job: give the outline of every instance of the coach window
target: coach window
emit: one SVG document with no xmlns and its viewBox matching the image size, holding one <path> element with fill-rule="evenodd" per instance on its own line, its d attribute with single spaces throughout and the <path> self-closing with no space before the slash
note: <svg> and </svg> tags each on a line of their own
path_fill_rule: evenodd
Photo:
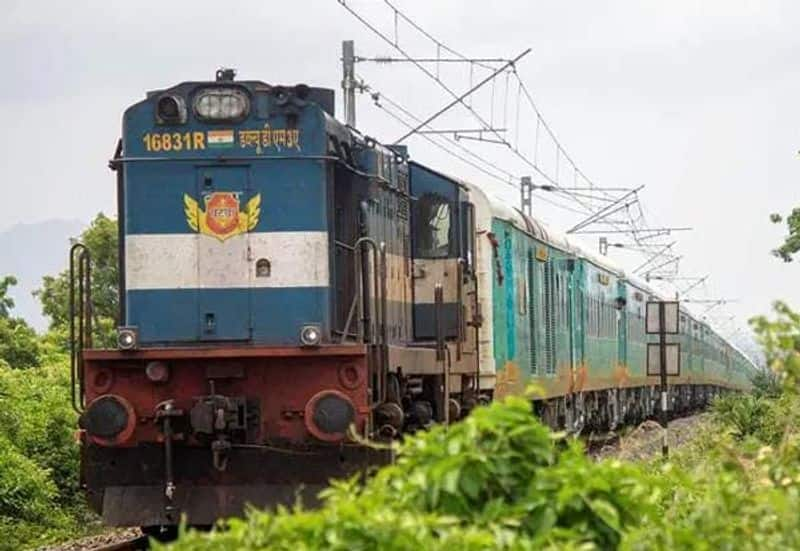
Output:
<svg viewBox="0 0 800 551">
<path fill-rule="evenodd" d="M 451 210 L 449 202 L 443 197 L 435 194 L 428 193 L 419 198 L 416 204 L 416 212 L 414 233 L 416 237 L 416 257 L 421 258 L 445 258 L 451 255 Z"/>
</svg>

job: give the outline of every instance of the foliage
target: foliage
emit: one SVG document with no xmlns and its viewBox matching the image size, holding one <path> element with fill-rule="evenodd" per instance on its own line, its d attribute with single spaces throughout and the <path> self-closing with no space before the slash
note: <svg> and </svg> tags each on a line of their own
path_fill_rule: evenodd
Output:
<svg viewBox="0 0 800 551">
<path fill-rule="evenodd" d="M 784 463 L 786 456 L 774 454 L 772 448 L 764 447 L 754 452 L 740 450 L 726 437 L 717 435 L 714 445 L 691 458 L 691 467 L 686 470 L 662 467 L 662 472 L 673 481 L 675 490 L 659 524 L 644 523 L 637 529 L 627 534 L 623 545 L 625 549 L 671 550 L 676 549 L 737 549 L 759 550 L 797 549 L 800 544 L 800 527 L 797 522 L 797 509 L 800 505 L 796 461 L 789 471 L 775 468 Z"/>
<path fill-rule="evenodd" d="M 442 428 L 414 436 L 401 446 L 396 463 L 382 469 L 361 488 L 356 480 L 340 481 L 324 493 L 324 506 L 317 510 L 280 510 L 274 513 L 251 511 L 245 519 L 233 519 L 212 534 L 185 533 L 172 548 L 208 550 L 225 549 L 400 549 L 623 549 L 627 550 L 720 549 L 787 549 L 800 547 L 800 526 L 795 519 L 800 506 L 800 435 L 793 430 L 798 425 L 772 416 L 745 436 L 731 429 L 741 425 L 739 409 L 774 407 L 800 412 L 800 399 L 791 395 L 786 403 L 765 397 L 754 407 L 749 396 L 731 395 L 716 403 L 712 423 L 702 428 L 693 443 L 666 462 L 658 459 L 644 465 L 611 461 L 591 462 L 577 442 L 557 439 L 531 417 L 526 403 L 514 400 L 475 410 L 470 418 L 446 431 Z M 762 434 L 778 442 L 775 446 L 764 445 Z"/>
<path fill-rule="evenodd" d="M 754 437 L 763 442 L 773 444 L 777 443 L 783 435 L 785 427 L 781 420 L 786 418 L 782 402 L 755 395 L 743 395 L 728 394 L 716 399 L 712 405 L 712 411 L 721 425 L 729 429 L 733 436 L 740 440 L 749 437 Z"/>
<path fill-rule="evenodd" d="M 22 369 L 32 367 L 39 364 L 42 351 L 38 338 L 34 330 L 23 320 L 19 318 L 0 318 L 0 357 L 10 366 Z"/>
<path fill-rule="evenodd" d="M 91 268 L 92 283 L 91 288 L 95 345 L 101 347 L 112 346 L 115 341 L 115 329 L 117 325 L 118 305 L 118 238 L 116 221 L 100 213 L 95 218 L 87 229 L 74 241 L 81 242 L 89 249 L 92 263 Z M 69 273 L 66 269 L 57 275 L 44 277 L 42 288 L 34 293 L 41 301 L 44 314 L 50 318 L 50 330 L 58 336 L 63 348 L 68 347 L 69 307 Z"/>
<path fill-rule="evenodd" d="M 8 294 L 8 289 L 18 283 L 17 279 L 14 276 L 8 275 L 0 279 L 0 318 L 6 318 L 10 317 L 10 312 L 14 306 L 14 300 Z"/>
<path fill-rule="evenodd" d="M 752 393 L 756 396 L 771 398 L 776 398 L 780 396 L 782 392 L 781 378 L 776 372 L 767 369 L 757 371 L 751 379 L 752 389 Z"/>
<path fill-rule="evenodd" d="M 78 450 L 73 434 L 77 421 L 69 400 L 69 368 L 63 350 L 67 347 L 69 290 L 69 273 L 65 270 L 56 276 L 44 278 L 42 288 L 36 293 L 42 303 L 44 313 L 50 317 L 50 333 L 40 338 L 23 320 L 12 317 L 13 301 L 8 295 L 8 289 L 17 282 L 11 275 L 0 279 L 0 535 L 0 549 L 14 549 L 66 538 L 85 531 L 88 514 L 78 487 Z M 117 309 L 117 234 L 115 221 L 99 214 L 88 228 L 78 239 L 88 247 L 92 256 L 92 293 L 96 344 L 101 346 L 113 343 Z"/>
<path fill-rule="evenodd" d="M 52 366 L 42 366 L 24 370 L 12 369 L 0 360 L 0 531 L 5 537 L 0 542 L 0 548 L 20 548 L 33 543 L 61 539 L 78 530 L 84 511 L 77 484 L 77 447 L 73 437 L 76 418 L 69 405 L 69 373 L 64 356 Z"/>
<path fill-rule="evenodd" d="M 800 525 L 797 521 L 797 512 L 800 508 L 800 398 L 797 391 L 800 317 L 782 303 L 775 303 L 776 320 L 761 317 L 750 320 L 765 350 L 768 361 L 778 377 L 767 378 L 769 392 L 758 392 L 753 395 L 727 395 L 713 404 L 714 424 L 704 431 L 669 464 L 660 467 L 662 472 L 667 468 L 675 489 L 664 512 L 662 526 L 646 524 L 626 535 L 623 547 L 630 549 L 800 549 Z M 781 381 L 776 393 L 775 380 Z"/>
<path fill-rule="evenodd" d="M 0 370 L 0 431 L 26 456 L 32 458 L 48 471 L 58 490 L 57 501 L 64 505 L 71 505 L 75 499 L 74 490 L 77 486 L 77 447 L 73 434 L 77 422 L 75 413 L 71 408 L 69 400 L 69 369 L 64 360 L 60 364 L 39 367 L 25 372 L 14 370 Z"/>
<path fill-rule="evenodd" d="M 800 313 L 795 312 L 784 302 L 776 301 L 773 305 L 776 315 L 775 319 L 771 320 L 764 316 L 754 317 L 749 321 L 758 339 L 764 350 L 768 365 L 782 380 L 784 392 L 796 393 L 800 382 Z"/>
<path fill-rule="evenodd" d="M 560 446 L 548 429 L 536 420 L 527 401 L 513 398 L 474 411 L 466 420 L 447 429 L 441 426 L 412 437 L 399 447 L 396 463 L 384 468 L 362 486 L 355 479 L 336 483 L 323 493 L 325 504 L 321 509 L 250 513 L 245 520 L 230 520 L 226 529 L 208 535 L 189 533 L 176 545 L 177 549 L 431 549 L 459 548 L 472 549 L 613 548 L 619 545 L 626 530 L 655 514 L 661 484 L 638 466 L 617 461 L 592 462 L 577 440 Z"/>
<path fill-rule="evenodd" d="M 771 253 L 786 262 L 791 262 L 793 259 L 793 255 L 800 251 L 800 207 L 793 209 L 786 219 L 787 228 L 789 233 L 784 242 L 776 249 Z M 780 223 L 784 219 L 778 214 L 772 214 L 769 219 L 774 223 Z"/>
<path fill-rule="evenodd" d="M 12 317 L 11 312 L 14 306 L 14 301 L 8 294 L 9 288 L 17 284 L 17 279 L 13 276 L 6 276 L 0 280 L 0 359 L 4 360 L 8 365 L 17 368 L 28 368 L 38 364 L 40 360 L 41 350 L 36 333 L 23 319 Z"/>
<path fill-rule="evenodd" d="M 752 322 L 778 377 L 765 377 L 753 395 L 729 394 L 715 401 L 709 422 L 699 428 L 695 438 L 666 462 L 659 458 L 647 463 L 591 462 L 578 443 L 553 435 L 531 416 L 528 403 L 518 398 L 474 410 L 470 417 L 446 430 L 442 426 L 409 438 L 399 447 L 397 460 L 362 485 L 356 480 L 340 481 L 324 492 L 324 505 L 313 512 L 300 507 L 271 513 L 251 511 L 245 519 L 232 519 L 210 534 L 184 533 L 174 549 L 274 549 L 285 550 L 328 549 L 580 549 L 669 550 L 678 549 L 771 550 L 800 548 L 800 428 L 800 395 L 797 391 L 800 318 L 784 305 L 777 304 L 777 320 L 760 318 Z"/>
</svg>

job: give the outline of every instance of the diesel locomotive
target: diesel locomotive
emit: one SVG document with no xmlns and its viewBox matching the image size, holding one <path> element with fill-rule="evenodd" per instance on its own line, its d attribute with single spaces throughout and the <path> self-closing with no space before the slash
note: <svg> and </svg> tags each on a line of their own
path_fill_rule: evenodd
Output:
<svg viewBox="0 0 800 551">
<path fill-rule="evenodd" d="M 593 256 L 534 219 L 488 194 L 481 186 L 459 180 L 411 160 L 406 147 L 384 145 L 335 119 L 333 90 L 234 79 L 232 71 L 220 70 L 213 81 L 187 82 L 152 92 L 124 112 L 121 140 L 110 166 L 116 171 L 119 224 L 120 319 L 116 349 L 91 348 L 90 258 L 80 244 L 73 247 L 73 403 L 80 413 L 81 482 L 91 506 L 109 525 L 155 527 L 176 525 L 184 517 L 190 524 L 207 525 L 222 517 L 241 514 L 246 505 L 310 503 L 331 478 L 350 476 L 391 460 L 391 452 L 364 442 L 393 439 L 436 423 L 455 422 L 481 403 L 524 392 L 531 382 L 543 389 L 531 406 L 549 424 L 574 431 L 646 418 L 656 407 L 658 378 L 646 376 L 647 337 L 643 320 L 645 304 L 658 294 L 604 259 Z M 754 365 L 702 321 L 680 311 L 681 375 L 671 380 L 670 403 L 676 409 L 700 405 L 722 389 L 747 389 Z"/>
</svg>

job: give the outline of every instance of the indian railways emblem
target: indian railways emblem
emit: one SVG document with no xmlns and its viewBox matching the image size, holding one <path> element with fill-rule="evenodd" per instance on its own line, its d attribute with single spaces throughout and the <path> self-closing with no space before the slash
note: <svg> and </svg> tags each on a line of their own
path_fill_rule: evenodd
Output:
<svg viewBox="0 0 800 551">
<path fill-rule="evenodd" d="M 203 195 L 203 201 L 206 209 L 201 208 L 197 200 L 184 193 L 184 210 L 189 227 L 197 232 L 215 237 L 221 241 L 225 240 L 233 236 L 253 230 L 259 221 L 261 194 L 254 195 L 247 203 L 244 210 L 240 209 L 240 192 L 214 192 Z"/>
</svg>

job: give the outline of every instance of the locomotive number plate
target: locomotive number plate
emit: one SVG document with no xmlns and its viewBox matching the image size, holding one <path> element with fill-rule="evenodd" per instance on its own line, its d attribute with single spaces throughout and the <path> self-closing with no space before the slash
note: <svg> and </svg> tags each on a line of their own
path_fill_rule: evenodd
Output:
<svg viewBox="0 0 800 551">
<path fill-rule="evenodd" d="M 204 150 L 206 147 L 205 132 L 173 132 L 171 133 L 147 133 L 142 137 L 146 152 L 196 150 Z"/>
</svg>

